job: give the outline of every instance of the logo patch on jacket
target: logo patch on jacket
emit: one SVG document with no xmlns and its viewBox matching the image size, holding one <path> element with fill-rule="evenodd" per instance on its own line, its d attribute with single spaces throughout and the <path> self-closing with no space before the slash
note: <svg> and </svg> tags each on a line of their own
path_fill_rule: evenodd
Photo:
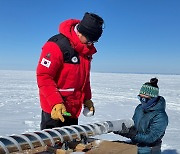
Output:
<svg viewBox="0 0 180 154">
<path fill-rule="evenodd" d="M 48 68 L 50 67 L 51 61 L 47 60 L 48 59 L 43 58 L 41 62 L 41 66 L 42 65 Z"/>
<path fill-rule="evenodd" d="M 78 62 L 78 58 L 75 56 L 74 57 L 73 56 L 71 60 L 73 63 L 77 63 Z"/>
</svg>

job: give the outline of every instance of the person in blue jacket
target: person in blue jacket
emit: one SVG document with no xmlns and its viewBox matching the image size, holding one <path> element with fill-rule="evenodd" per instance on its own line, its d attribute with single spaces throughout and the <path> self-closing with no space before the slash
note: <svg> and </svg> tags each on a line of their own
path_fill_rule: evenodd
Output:
<svg viewBox="0 0 180 154">
<path fill-rule="evenodd" d="M 138 153 L 141 154 L 160 154 L 161 152 L 161 147 L 162 139 L 165 133 L 166 128 L 168 124 L 168 117 L 165 110 L 166 103 L 164 98 L 161 96 L 159 96 L 159 88 L 157 84 L 158 83 L 158 79 L 153 77 L 150 81 L 143 84 L 140 90 L 138 97 L 141 103 L 136 107 L 135 111 L 133 116 L 134 126 L 129 128 L 126 127 L 124 123 L 122 126 L 122 130 L 118 132 L 113 133 L 118 134 L 131 139 L 132 143 L 137 145 L 138 147 Z"/>
</svg>

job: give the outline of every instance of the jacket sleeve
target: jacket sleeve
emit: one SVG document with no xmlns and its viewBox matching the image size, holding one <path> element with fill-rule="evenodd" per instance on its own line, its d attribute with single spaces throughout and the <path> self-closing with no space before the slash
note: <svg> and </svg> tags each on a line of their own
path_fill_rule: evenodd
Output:
<svg viewBox="0 0 180 154">
<path fill-rule="evenodd" d="M 88 83 L 87 81 L 84 89 L 85 95 L 84 100 L 90 100 L 92 97 L 91 89 L 90 85 L 90 81 L 88 81 Z"/>
<path fill-rule="evenodd" d="M 84 97 L 84 102 L 86 100 L 90 100 L 92 97 L 91 87 L 90 80 L 90 69 L 91 61 L 88 61 L 89 64 L 87 70 L 87 74 L 88 74 L 86 78 L 86 82 L 84 88 L 84 92 L 85 96 Z"/>
<path fill-rule="evenodd" d="M 137 134 L 133 139 L 132 137 L 132 141 L 136 142 L 137 143 L 149 144 L 153 143 L 159 139 L 161 139 L 165 132 L 166 128 L 168 124 L 168 120 L 167 116 L 165 112 L 160 112 L 159 114 L 155 116 L 151 122 L 150 126 L 146 131 L 145 133 L 137 133 Z"/>
<path fill-rule="evenodd" d="M 39 89 L 40 94 L 44 96 L 51 107 L 53 107 L 55 104 L 63 102 L 63 100 L 58 90 L 57 83 L 57 73 L 60 72 L 63 62 L 63 57 L 62 53 L 59 48 L 55 43 L 51 42 L 48 42 L 43 46 L 42 51 L 37 68 L 36 73 L 37 78 L 37 82 Z"/>
<path fill-rule="evenodd" d="M 84 89 L 84 93 L 85 95 L 84 100 L 90 100 L 92 97 L 91 86 L 90 81 L 90 77 L 91 63 L 93 58 L 92 55 L 97 52 L 97 51 L 93 44 L 90 46 L 88 46 L 89 50 L 91 50 L 91 54 L 93 54 L 89 56 L 87 62 L 88 62 L 88 66 L 87 64 L 88 68 L 85 70 L 88 70 L 88 75 Z"/>
</svg>

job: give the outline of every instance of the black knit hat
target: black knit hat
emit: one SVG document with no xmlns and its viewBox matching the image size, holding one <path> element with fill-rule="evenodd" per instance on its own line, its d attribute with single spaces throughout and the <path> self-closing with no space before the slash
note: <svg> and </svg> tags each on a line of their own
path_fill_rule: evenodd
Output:
<svg viewBox="0 0 180 154">
<path fill-rule="evenodd" d="M 79 24 L 78 23 L 77 29 L 80 33 L 84 35 L 88 40 L 89 41 L 98 41 L 98 40 L 101 36 L 103 31 L 102 28 L 102 24 L 103 26 L 104 20 L 102 18 L 97 15 L 93 13 L 90 13 L 86 12 L 83 18 Z"/>
</svg>

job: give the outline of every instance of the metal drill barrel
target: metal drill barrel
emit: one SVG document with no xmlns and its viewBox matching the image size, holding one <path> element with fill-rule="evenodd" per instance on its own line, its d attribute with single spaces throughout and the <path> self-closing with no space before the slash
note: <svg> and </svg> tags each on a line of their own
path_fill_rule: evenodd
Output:
<svg viewBox="0 0 180 154">
<path fill-rule="evenodd" d="M 113 131 L 120 131 L 122 127 L 122 123 L 125 123 L 127 127 L 131 127 L 133 125 L 133 121 L 129 119 L 124 120 L 108 121 L 84 125 L 74 125 L 61 127 L 57 127 L 52 129 L 45 129 L 41 131 L 37 131 L 33 132 L 25 133 L 18 135 L 4 136 L 0 137 L 0 153 L 2 154 L 6 153 L 6 154 L 14 152 L 21 152 L 24 150 L 33 149 L 38 147 L 42 147 L 47 145 L 54 146 L 56 142 L 60 142 L 62 143 L 68 141 L 72 141 L 76 139 L 81 140 L 83 136 L 84 137 L 87 137 L 109 133 Z"/>
</svg>

